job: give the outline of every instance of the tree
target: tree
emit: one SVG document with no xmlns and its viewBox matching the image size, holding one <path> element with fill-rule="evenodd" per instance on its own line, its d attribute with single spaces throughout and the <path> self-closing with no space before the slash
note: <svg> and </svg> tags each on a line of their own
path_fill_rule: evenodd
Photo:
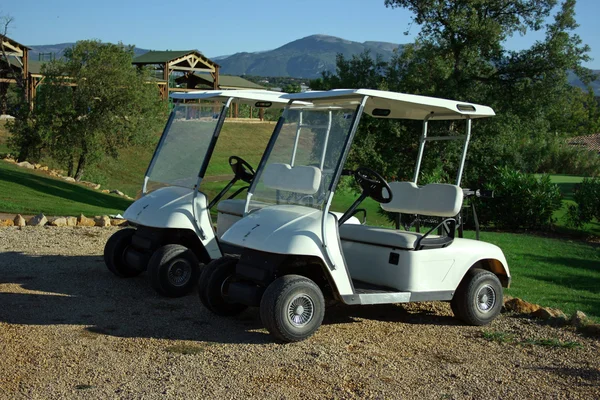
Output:
<svg viewBox="0 0 600 400">
<path fill-rule="evenodd" d="M 26 78 L 23 74 L 22 67 L 18 68 L 11 60 L 9 52 L 5 45 L 5 40 L 9 32 L 10 25 L 14 22 L 14 18 L 8 15 L 0 15 L 0 53 L 1 57 L 0 62 L 0 77 L 14 79 L 17 87 L 16 94 L 19 93 L 15 96 L 20 97 L 19 102 L 27 103 L 27 83 Z M 9 83 L 0 83 L 0 112 L 6 113 L 8 109 L 9 87 Z M 13 96 L 15 93 L 13 90 Z"/>
<path fill-rule="evenodd" d="M 475 130 L 466 172 L 467 183 L 478 185 L 495 173 L 495 166 L 507 165 L 528 172 L 537 172 L 548 167 L 546 150 L 568 151 L 564 145 L 566 136 L 589 133 L 598 126 L 598 113 L 588 94 L 568 84 L 568 73 L 575 73 L 586 83 L 593 77 L 580 65 L 588 59 L 589 49 L 573 31 L 577 26 L 575 18 L 575 0 L 563 0 L 551 23 L 544 24 L 557 4 L 555 0 L 385 0 L 386 6 L 408 8 L 413 14 L 413 22 L 420 26 L 421 30 L 415 42 L 407 45 L 388 64 L 372 58 L 367 54 L 348 60 L 338 55 L 336 75 L 326 74 L 313 85 L 319 88 L 361 87 L 380 88 L 403 92 L 447 98 L 490 105 L 498 112 L 495 118 L 474 121 Z M 407 166 L 404 162 L 398 167 L 398 157 L 407 158 L 415 156 L 417 135 L 406 136 L 403 132 L 412 125 L 404 122 L 392 124 L 396 128 L 374 129 L 375 124 L 369 124 L 360 131 L 357 140 L 365 140 L 370 147 L 359 151 L 367 162 L 378 166 L 389 176 L 407 176 Z M 424 161 L 423 173 L 452 180 L 457 166 L 459 146 L 430 143 Z M 504 47 L 504 41 L 514 34 L 524 34 L 530 30 L 543 30 L 546 37 L 523 51 L 510 51 Z M 429 123 L 432 136 L 448 129 L 448 125 Z M 454 123 L 449 126 L 451 132 L 464 130 L 462 123 Z M 553 164 L 552 169 L 560 170 L 563 166 Z M 558 155 L 555 160 L 565 160 Z"/>
<path fill-rule="evenodd" d="M 80 181 L 87 166 L 100 160 L 105 156 L 117 157 L 119 149 L 131 144 L 148 141 L 164 119 L 166 108 L 165 103 L 160 100 L 156 86 L 151 83 L 149 71 L 132 67 L 133 48 L 97 41 L 81 41 L 65 51 L 64 58 L 50 62 L 43 67 L 42 72 L 45 77 L 36 97 L 34 114 L 26 123 L 34 128 L 25 131 L 30 137 L 33 129 L 35 136 L 34 145 L 47 152 L 68 169 L 68 175 Z M 13 141 L 22 151 L 31 151 L 18 140 L 22 140 L 26 135 L 16 129 Z"/>
</svg>

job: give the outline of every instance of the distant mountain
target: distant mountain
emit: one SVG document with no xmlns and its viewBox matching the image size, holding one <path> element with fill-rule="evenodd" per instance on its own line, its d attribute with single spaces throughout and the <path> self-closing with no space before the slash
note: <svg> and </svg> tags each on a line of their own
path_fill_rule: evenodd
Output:
<svg viewBox="0 0 600 400">
<path fill-rule="evenodd" d="M 53 57 L 57 59 L 61 57 L 66 49 L 73 46 L 76 43 L 70 42 L 72 43 L 64 43 L 48 45 L 27 45 L 31 49 L 29 53 L 29 59 L 35 61 L 40 60 L 39 54 L 42 53 L 49 54 L 53 54 Z M 138 56 L 144 54 L 150 50 L 134 47 L 134 56 Z M 50 57 L 45 54 L 44 59 L 46 60 Z"/>
<path fill-rule="evenodd" d="M 369 50 L 372 56 L 380 53 L 384 60 L 389 60 L 397 48 L 402 45 L 392 43 L 369 41 L 361 43 L 325 35 L 312 35 L 286 44 L 274 50 L 250 53 L 246 52 L 237 53 L 227 57 L 215 57 L 221 66 L 221 73 L 235 75 L 282 76 L 287 76 L 303 78 L 313 78 L 320 77 L 322 71 L 335 71 L 336 54 L 340 53 L 348 57 Z"/>
</svg>

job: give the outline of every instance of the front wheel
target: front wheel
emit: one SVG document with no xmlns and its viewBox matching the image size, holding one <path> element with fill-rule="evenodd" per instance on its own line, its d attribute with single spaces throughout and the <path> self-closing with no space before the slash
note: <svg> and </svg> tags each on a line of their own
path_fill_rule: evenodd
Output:
<svg viewBox="0 0 600 400">
<path fill-rule="evenodd" d="M 124 278 L 134 277 L 140 274 L 143 271 L 133 268 L 126 263 L 125 258 L 125 253 L 130 245 L 131 247 L 132 239 L 136 231 L 137 230 L 128 228 L 129 229 L 122 229 L 114 233 L 108 240 L 104 249 L 104 260 L 107 267 L 111 272 L 117 276 Z"/>
<path fill-rule="evenodd" d="M 298 275 L 285 275 L 272 282 L 267 288 L 261 300 L 260 307 L 260 317 L 266 329 L 279 340 L 286 342 L 295 342 L 303 340 L 311 336 L 321 325 L 324 316 L 325 302 L 323 295 L 318 285 L 308 278 Z"/>
<path fill-rule="evenodd" d="M 454 297 L 451 302 L 451 307 L 456 317 L 469 324 L 478 326 L 488 324 L 499 315 L 503 301 L 503 290 L 500 281 L 496 275 L 486 270 L 476 268 L 469 271 L 459 286 Z"/>
<path fill-rule="evenodd" d="M 200 273 L 200 264 L 194 253 L 186 247 L 178 244 L 167 244 L 157 249 L 153 254 L 148 263 L 148 272 L 152 287 L 159 293 L 165 296 L 172 297 L 180 297 L 189 293 L 197 283 Z"/>
</svg>

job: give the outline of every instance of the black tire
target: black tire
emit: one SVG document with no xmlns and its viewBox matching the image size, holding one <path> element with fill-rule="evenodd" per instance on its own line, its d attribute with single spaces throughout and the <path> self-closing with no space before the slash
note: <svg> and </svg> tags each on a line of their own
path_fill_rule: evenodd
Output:
<svg viewBox="0 0 600 400">
<path fill-rule="evenodd" d="M 235 267 L 238 261 L 238 258 L 228 257 L 224 257 L 210 264 L 210 269 L 206 271 L 203 275 L 199 289 L 199 296 L 201 301 L 205 307 L 215 314 L 221 316 L 232 316 L 240 313 L 247 309 L 247 306 L 243 304 L 228 302 L 226 298 L 226 293 L 227 281 L 231 279 L 235 272 Z"/>
<path fill-rule="evenodd" d="M 189 293 L 197 283 L 200 275 L 200 264 L 193 251 L 184 246 L 177 244 L 167 244 L 157 249 L 151 257 L 148 263 L 148 272 L 151 285 L 159 294 L 170 297 L 180 297 Z"/>
<path fill-rule="evenodd" d="M 285 275 L 272 282 L 267 288 L 261 300 L 260 307 L 260 316 L 264 326 L 276 339 L 285 342 L 296 342 L 306 339 L 315 333 L 321 325 L 324 316 L 325 302 L 322 292 L 316 283 L 306 277 L 298 275 Z"/>
<path fill-rule="evenodd" d="M 122 229 L 114 233 L 108 240 L 104 249 L 104 260 L 107 267 L 112 273 L 121 278 L 127 278 L 134 277 L 140 274 L 143 271 L 130 267 L 125 261 L 124 256 L 127 249 L 131 244 L 133 236 L 137 230 L 128 228 L 129 229 Z"/>
<path fill-rule="evenodd" d="M 225 256 L 218 259 L 214 260 L 208 264 L 202 269 L 199 281 L 198 288 L 198 292 L 199 298 L 202 304 L 207 308 L 211 307 L 208 302 L 207 292 L 208 288 L 208 283 L 210 276 L 218 266 L 226 262 L 231 259 L 231 257 Z"/>
<path fill-rule="evenodd" d="M 502 286 L 497 276 L 489 271 L 477 268 L 473 268 L 468 272 L 459 286 L 451 302 L 451 307 L 455 316 L 468 324 L 478 326 L 488 324 L 499 315 L 503 302 L 503 291 Z"/>
</svg>

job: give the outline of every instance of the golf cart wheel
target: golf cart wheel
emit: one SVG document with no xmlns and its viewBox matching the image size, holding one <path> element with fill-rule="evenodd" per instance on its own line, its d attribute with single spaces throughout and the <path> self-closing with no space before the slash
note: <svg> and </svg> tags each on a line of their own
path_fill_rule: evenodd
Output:
<svg viewBox="0 0 600 400">
<path fill-rule="evenodd" d="M 189 293 L 197 283 L 200 273 L 200 263 L 192 251 L 184 246 L 176 244 L 168 244 L 157 249 L 153 254 L 148 263 L 148 272 L 152 287 L 159 293 L 165 296 L 172 297 L 180 297 Z"/>
<path fill-rule="evenodd" d="M 134 277 L 140 274 L 143 271 L 130 267 L 125 261 L 125 252 L 132 242 L 132 238 L 136 231 L 135 229 L 123 229 L 114 233 L 108 240 L 104 249 L 104 260 L 107 267 L 111 272 L 117 276 L 124 278 Z"/>
<path fill-rule="evenodd" d="M 224 257 L 210 263 L 202 274 L 199 289 L 199 297 L 204 306 L 213 313 L 220 316 L 232 316 L 240 313 L 247 309 L 246 305 L 227 301 L 227 296 L 228 284 L 235 273 L 235 269 L 238 259 L 231 257 Z"/>
<path fill-rule="evenodd" d="M 318 285 L 308 278 L 298 275 L 286 275 L 277 279 L 268 286 L 261 300 L 260 307 L 260 316 L 264 326 L 275 338 L 284 342 L 295 342 L 303 340 L 311 336 L 321 325 L 324 316 L 325 302 L 323 295 Z"/>
<path fill-rule="evenodd" d="M 456 317 L 471 325 L 486 325 L 499 315 L 503 302 L 503 290 L 500 281 L 496 275 L 486 270 L 476 268 L 469 271 L 459 286 L 454 297 L 451 302 L 451 307 Z"/>
</svg>

